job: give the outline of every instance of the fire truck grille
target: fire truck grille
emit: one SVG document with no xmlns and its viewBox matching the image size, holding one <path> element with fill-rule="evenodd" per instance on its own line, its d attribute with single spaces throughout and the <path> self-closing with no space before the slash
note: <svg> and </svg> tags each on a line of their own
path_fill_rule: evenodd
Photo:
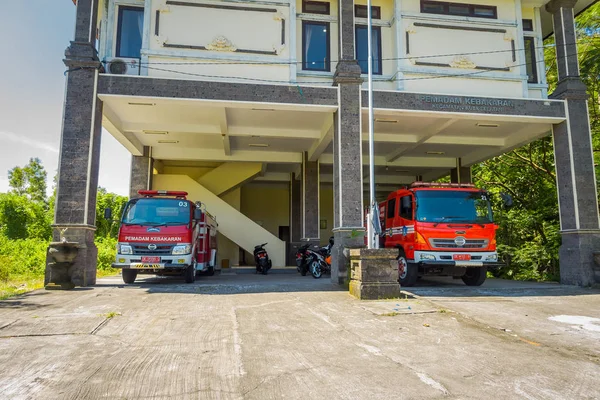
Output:
<svg viewBox="0 0 600 400">
<path fill-rule="evenodd" d="M 133 251 L 134 255 L 158 254 L 169 255 L 173 252 L 172 251 L 173 245 L 168 244 L 166 245 L 156 245 L 156 249 L 150 250 L 147 245 L 133 245 Z"/>
<path fill-rule="evenodd" d="M 466 240 L 464 245 L 461 246 L 455 243 L 454 239 L 430 239 L 430 243 L 433 248 L 450 248 L 473 249 L 480 249 L 488 247 L 488 239 L 481 239 L 473 240 L 475 239 Z"/>
</svg>

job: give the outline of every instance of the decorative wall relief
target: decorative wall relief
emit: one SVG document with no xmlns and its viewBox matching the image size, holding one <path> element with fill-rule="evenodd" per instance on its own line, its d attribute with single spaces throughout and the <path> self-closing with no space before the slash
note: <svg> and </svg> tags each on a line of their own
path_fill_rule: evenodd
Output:
<svg viewBox="0 0 600 400">
<path fill-rule="evenodd" d="M 235 52 L 237 49 L 226 37 L 222 36 L 218 36 L 209 44 L 206 47 L 207 50 L 226 52 Z"/>
<path fill-rule="evenodd" d="M 449 63 L 452 68 L 469 69 L 475 69 L 476 65 L 471 59 L 466 56 L 457 56 Z"/>
</svg>

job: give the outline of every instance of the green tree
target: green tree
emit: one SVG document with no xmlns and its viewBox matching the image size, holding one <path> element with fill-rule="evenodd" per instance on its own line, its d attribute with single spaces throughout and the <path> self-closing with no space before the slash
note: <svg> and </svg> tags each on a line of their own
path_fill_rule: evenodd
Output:
<svg viewBox="0 0 600 400">
<path fill-rule="evenodd" d="M 124 207 L 128 200 L 127 196 L 121 196 L 113 193 L 109 193 L 106 189 L 100 187 L 97 193 L 96 216 L 96 238 L 100 238 L 109 237 L 116 238 L 118 231 L 118 223 L 117 221 Z M 104 217 L 104 210 L 107 208 L 111 208 L 113 215 L 113 221 L 107 221 Z"/>
<path fill-rule="evenodd" d="M 38 202 L 46 202 L 46 191 L 47 187 L 46 182 L 47 174 L 39 158 L 31 158 L 25 167 L 16 167 L 9 171 L 9 184 L 13 191 L 15 193 L 19 195 L 27 195 L 30 200 Z"/>
</svg>

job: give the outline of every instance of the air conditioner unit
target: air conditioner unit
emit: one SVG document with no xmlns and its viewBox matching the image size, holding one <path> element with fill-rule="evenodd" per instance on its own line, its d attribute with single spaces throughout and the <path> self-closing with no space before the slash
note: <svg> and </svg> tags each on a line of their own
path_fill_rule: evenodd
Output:
<svg viewBox="0 0 600 400">
<path fill-rule="evenodd" d="M 106 71 L 111 74 L 122 75 L 140 75 L 140 60 L 136 58 L 113 58 L 106 61 Z"/>
</svg>

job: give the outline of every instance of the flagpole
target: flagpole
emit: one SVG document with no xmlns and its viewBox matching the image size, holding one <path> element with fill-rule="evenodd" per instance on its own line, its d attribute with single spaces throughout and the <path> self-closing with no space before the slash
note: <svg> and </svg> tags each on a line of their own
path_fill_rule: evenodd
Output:
<svg viewBox="0 0 600 400">
<path fill-rule="evenodd" d="M 374 215 L 375 205 L 375 191 L 374 156 L 374 126 L 373 103 L 372 72 L 372 13 L 371 0 L 368 0 L 367 4 L 368 34 L 368 89 L 369 139 L 369 179 L 370 187 L 369 212 L 367 228 L 368 242 L 368 248 L 373 249 L 378 247 L 375 238 L 373 222 L 374 218 L 379 218 L 379 215 Z"/>
</svg>

